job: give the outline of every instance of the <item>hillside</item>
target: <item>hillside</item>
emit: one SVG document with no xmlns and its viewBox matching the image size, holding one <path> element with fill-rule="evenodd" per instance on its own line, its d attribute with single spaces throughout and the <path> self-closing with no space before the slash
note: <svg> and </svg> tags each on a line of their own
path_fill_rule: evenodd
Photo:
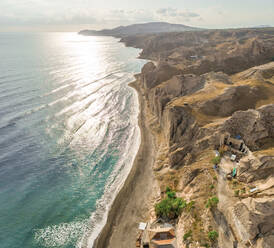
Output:
<svg viewBox="0 0 274 248">
<path fill-rule="evenodd" d="M 152 115 L 149 119 L 151 129 L 157 140 L 157 153 L 153 167 L 161 192 L 168 186 L 176 191 L 178 195 L 189 201 L 195 201 L 195 207 L 191 214 L 183 213 L 176 225 L 178 247 L 199 247 L 203 244 L 210 243 L 206 234 L 215 229 L 220 237 L 211 247 L 232 247 L 236 244 L 240 247 L 250 247 L 271 248 L 274 242 L 274 139 L 274 61 L 274 28 L 263 30 L 226 30 L 193 32 L 151 36 L 143 48 L 142 57 L 153 59 L 154 63 L 150 62 L 144 66 L 141 74 L 136 77 Z M 228 134 L 232 137 L 240 136 L 248 150 L 246 155 L 233 148 L 226 147 L 217 172 L 213 169 L 211 161 L 214 156 L 214 151 L 224 149 L 220 144 L 222 135 Z M 209 210 L 204 206 L 208 199 L 215 196 L 219 199 L 218 209 Z M 237 168 L 237 175 L 232 181 L 223 176 L 229 174 L 232 168 Z M 179 238 L 191 230 L 192 238 L 185 242 Z M 230 161 L 231 154 L 236 154 L 237 163 Z M 254 194 L 250 189 L 257 189 Z"/>
<path fill-rule="evenodd" d="M 141 73 L 137 75 L 134 87 L 138 90 L 140 99 L 145 112 L 145 123 L 155 139 L 155 154 L 152 166 L 154 176 L 157 182 L 153 192 L 145 201 L 146 213 L 142 213 L 144 220 L 138 217 L 136 221 L 154 222 L 156 218 L 155 205 L 164 197 L 167 186 L 176 191 L 176 195 L 191 203 L 191 209 L 184 211 L 178 219 L 169 221 L 175 226 L 177 247 L 219 247 L 226 248 L 237 247 L 272 248 L 274 243 L 274 82 L 274 27 L 264 29 L 249 29 L 219 30 L 131 36 L 121 39 L 126 45 L 142 48 L 141 58 L 153 60 L 144 66 Z M 131 239 L 130 247 L 134 247 L 134 232 L 137 233 L 137 226 L 130 231 L 132 237 L 123 231 L 127 229 L 127 215 L 115 222 L 120 227 L 107 238 L 113 242 L 120 242 L 121 247 L 129 247 L 121 241 Z M 218 203 L 213 207 L 206 207 L 212 198 L 217 199 Z M 211 232 L 218 236 L 213 239 L 208 238 Z M 216 154 L 220 154 L 217 162 L 212 163 Z M 140 207 L 128 212 L 141 211 Z M 213 168 L 214 163 L 219 165 Z M 232 177 L 234 169 L 236 174 Z M 106 238 L 103 244 L 107 244 Z"/>
<path fill-rule="evenodd" d="M 164 22 L 149 22 L 151 23 L 135 24 L 127 26 L 122 26 L 112 29 L 106 29 L 97 31 L 95 30 L 83 30 L 78 33 L 82 35 L 93 36 L 107 36 L 122 37 L 134 35 L 147 34 L 159 33 L 170 32 L 174 32 L 191 31 L 200 30 L 197 28 L 188 26 L 180 24 L 172 24 Z"/>
</svg>

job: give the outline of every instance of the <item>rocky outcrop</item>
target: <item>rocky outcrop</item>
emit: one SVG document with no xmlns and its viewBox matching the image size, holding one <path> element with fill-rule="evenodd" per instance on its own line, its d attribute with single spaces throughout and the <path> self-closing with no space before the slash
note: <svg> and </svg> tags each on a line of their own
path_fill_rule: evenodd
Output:
<svg viewBox="0 0 274 248">
<path fill-rule="evenodd" d="M 274 156 L 269 156 L 263 155 L 265 156 L 261 156 L 258 158 L 252 158 L 254 159 L 244 158 L 242 159 L 238 169 L 238 177 L 239 181 L 247 183 L 252 183 L 259 180 L 266 180 L 269 176 L 274 175 Z"/>
<path fill-rule="evenodd" d="M 163 82 L 168 80 L 175 75 L 179 74 L 180 72 L 181 71 L 174 67 L 169 65 L 168 63 L 163 62 L 159 63 L 156 67 L 152 62 L 150 62 L 146 64 L 142 70 L 141 76 L 143 85 L 142 85 L 145 90 L 148 90 L 153 88 Z"/>
<path fill-rule="evenodd" d="M 223 126 L 221 130 L 223 131 L 227 131 L 233 135 L 241 135 L 248 146 L 251 150 L 256 150 L 265 145 L 266 145 L 266 142 L 272 142 L 274 138 L 274 130 L 273 126 L 274 120 L 274 104 L 270 104 L 262 107 L 256 110 L 252 109 L 245 111 L 238 111 L 233 114 L 232 117 L 225 121 Z"/>
<path fill-rule="evenodd" d="M 258 100 L 264 99 L 264 94 L 259 87 L 252 87 L 248 85 L 241 85 L 239 86 L 229 88 L 222 94 L 213 99 L 204 102 L 201 107 L 201 110 L 204 114 L 209 115 L 224 117 L 229 116 L 235 112 L 239 110 L 243 110 L 254 109 Z"/>
<path fill-rule="evenodd" d="M 161 123 L 162 116 L 164 108 L 165 108 L 166 104 L 176 97 L 182 96 L 186 95 L 191 94 L 203 88 L 205 81 L 204 77 L 197 77 L 191 74 L 185 75 L 178 75 L 174 76 L 170 79 L 151 89 L 148 94 L 148 100 L 150 107 L 151 111 L 159 118 L 159 122 Z"/>
<path fill-rule="evenodd" d="M 254 244 L 259 238 L 263 239 L 259 242 L 261 243 L 263 242 L 267 245 L 272 245 L 269 243 L 269 237 L 274 228 L 274 221 L 273 223 L 274 215 L 273 211 L 274 207 L 274 198 L 260 198 L 258 199 L 249 197 L 241 201 L 236 204 L 229 210 L 230 214 L 230 218 L 232 227 L 235 231 L 235 233 L 238 239 L 243 245 L 247 245 Z M 264 236 L 268 236 L 268 238 L 263 238 Z"/>
</svg>

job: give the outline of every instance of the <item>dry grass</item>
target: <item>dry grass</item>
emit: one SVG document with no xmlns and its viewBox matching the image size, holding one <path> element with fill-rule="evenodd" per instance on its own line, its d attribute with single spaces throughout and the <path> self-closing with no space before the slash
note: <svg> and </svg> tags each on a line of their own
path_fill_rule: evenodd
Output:
<svg viewBox="0 0 274 248">
<path fill-rule="evenodd" d="M 231 78 L 234 82 L 234 84 L 230 85 L 225 84 L 221 82 L 211 82 L 206 85 L 203 89 L 191 95 L 181 97 L 176 99 L 168 104 L 171 106 L 183 106 L 187 103 L 191 110 L 192 114 L 196 119 L 199 125 L 203 126 L 208 125 L 212 123 L 213 126 L 219 124 L 227 118 L 221 118 L 218 116 L 210 116 L 205 114 L 200 111 L 199 106 L 204 102 L 211 100 L 224 93 L 228 88 L 235 87 L 242 85 L 247 85 L 251 87 L 255 87 L 258 88 L 258 96 L 259 100 L 257 100 L 256 105 L 256 109 L 264 105 L 274 103 L 274 77 L 270 80 L 264 81 L 265 80 L 251 79 L 237 81 L 239 79 L 235 76 Z"/>
<path fill-rule="evenodd" d="M 262 99 L 257 101 L 256 106 L 256 108 L 258 108 L 264 105 L 269 104 L 273 104 L 274 102 L 274 78 L 266 80 L 250 79 L 249 79 L 238 81 L 235 82 L 235 86 L 246 85 L 248 85 L 252 87 L 257 87 L 259 90 L 261 95 L 263 95 Z"/>
<path fill-rule="evenodd" d="M 215 81 L 217 82 L 210 82 L 210 84 L 207 84 L 203 89 L 198 91 L 191 95 L 184 96 L 177 99 L 170 105 L 175 106 L 182 106 L 186 103 L 190 104 L 188 105 L 193 105 L 199 103 L 213 99 L 217 96 L 223 93 L 225 89 L 226 89 L 229 87 L 228 85 L 221 82 Z"/>
<path fill-rule="evenodd" d="M 224 119 L 217 116 L 213 116 L 207 115 L 201 112 L 197 107 L 193 107 L 191 112 L 192 114 L 196 119 L 197 123 L 201 126 L 207 126 L 212 123 L 216 123 L 214 124 L 218 125 L 219 121 Z"/>
<path fill-rule="evenodd" d="M 273 146 L 267 149 L 262 150 L 253 152 L 254 156 L 274 156 L 274 143 Z"/>
</svg>

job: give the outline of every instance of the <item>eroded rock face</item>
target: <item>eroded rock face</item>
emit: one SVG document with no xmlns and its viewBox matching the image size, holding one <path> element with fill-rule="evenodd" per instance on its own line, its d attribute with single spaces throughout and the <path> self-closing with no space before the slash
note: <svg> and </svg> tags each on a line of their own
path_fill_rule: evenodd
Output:
<svg viewBox="0 0 274 248">
<path fill-rule="evenodd" d="M 258 198 L 260 199 L 252 198 L 248 198 L 239 202 L 229 209 L 230 215 L 230 222 L 238 238 L 243 243 L 250 241 L 255 242 L 259 237 L 266 236 L 273 230 L 274 226 L 273 217 L 274 219 L 274 199 L 264 198 Z"/>
<path fill-rule="evenodd" d="M 206 114 L 209 115 L 225 117 L 230 115 L 239 110 L 246 110 L 255 108 L 257 100 L 264 99 L 264 94 L 260 91 L 259 87 L 251 87 L 247 85 L 242 85 L 235 87 L 229 88 L 222 94 L 211 100 L 204 102 L 201 107 L 201 111 Z"/>
<path fill-rule="evenodd" d="M 226 121 L 223 126 L 222 131 L 228 131 L 230 134 L 235 136 L 239 134 L 244 140 L 247 145 L 251 150 L 255 150 L 260 148 L 263 144 L 262 143 L 263 140 L 270 139 L 270 140 L 274 138 L 273 126 L 274 120 L 274 104 L 270 104 L 262 107 L 257 110 L 238 111 L 233 114 L 231 118 Z"/>
<path fill-rule="evenodd" d="M 251 183 L 258 180 L 267 179 L 269 176 L 274 175 L 274 156 L 261 156 L 260 160 L 256 158 L 254 159 L 243 158 L 240 163 L 238 169 L 238 175 L 239 173 L 238 179 L 239 181 L 247 183 Z"/>
<path fill-rule="evenodd" d="M 194 75 L 189 74 L 187 75 L 178 75 L 174 76 L 169 80 L 160 84 L 149 91 L 148 98 L 151 111 L 157 116 L 159 117 L 159 122 L 161 122 L 161 118 L 163 113 L 163 111 L 168 102 L 169 102 L 176 97 L 191 94 L 204 87 L 205 79 L 204 77 L 197 77 Z"/>
<path fill-rule="evenodd" d="M 250 79 L 265 80 L 271 79 L 274 75 L 274 62 L 266 64 L 263 65 L 257 66 L 256 66 L 240 73 L 236 74 L 236 77 L 242 80 Z"/>
<path fill-rule="evenodd" d="M 217 30 L 197 32 L 176 33 L 172 33 L 168 35 L 164 34 L 155 34 L 140 38 L 139 36 L 123 38 L 125 42 L 143 49 L 140 57 L 156 60 L 165 60 L 174 65 L 178 64 L 182 65 L 184 74 L 193 74 L 200 75 L 212 71 L 222 71 L 228 74 L 232 74 L 249 68 L 253 66 L 263 64 L 271 61 L 274 55 L 273 40 L 274 28 L 264 30 L 260 29 L 230 30 Z"/>
<path fill-rule="evenodd" d="M 266 237 L 260 238 L 258 239 L 257 244 L 257 248 L 272 248 L 274 243 L 274 231 L 273 233 L 265 236 Z"/>
<path fill-rule="evenodd" d="M 184 160 L 188 153 L 190 153 L 192 149 L 192 144 L 193 138 L 197 133 L 199 129 L 198 125 L 196 124 L 195 120 L 191 115 L 187 106 L 181 107 L 176 106 L 174 107 L 170 107 L 165 110 L 162 124 L 165 135 L 166 140 L 169 145 L 169 159 L 171 167 L 178 165 L 183 165 L 185 161 Z"/>
<path fill-rule="evenodd" d="M 164 62 L 160 62 L 157 66 L 157 67 L 151 62 L 150 62 L 146 64 L 142 70 L 142 83 L 144 90 L 148 90 L 154 87 L 163 82 L 168 80 L 175 75 L 179 74 L 180 72 L 181 71 L 174 67 L 169 65 L 169 64 Z"/>
<path fill-rule="evenodd" d="M 191 183 L 194 179 L 195 178 L 202 172 L 202 170 L 198 168 L 199 169 L 195 169 L 193 170 L 189 169 L 189 170 L 185 172 L 182 178 L 182 186 L 181 184 L 182 189 L 183 189 Z"/>
</svg>

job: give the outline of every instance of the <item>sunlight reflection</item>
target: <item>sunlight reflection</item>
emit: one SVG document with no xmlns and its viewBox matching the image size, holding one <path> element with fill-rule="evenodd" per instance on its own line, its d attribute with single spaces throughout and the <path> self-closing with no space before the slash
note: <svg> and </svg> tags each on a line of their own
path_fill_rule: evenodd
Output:
<svg viewBox="0 0 274 248">
<path fill-rule="evenodd" d="M 104 67 L 102 58 L 101 53 L 102 55 L 103 49 L 101 42 L 100 44 L 101 37 L 82 36 L 74 33 L 69 33 L 60 37 L 60 42 L 66 45 L 64 49 L 69 50 L 70 56 L 68 63 L 68 67 L 72 67 L 79 64 L 79 73 L 80 71 L 81 79 L 85 82 L 89 82 L 93 80 L 95 75 L 103 72 Z"/>
</svg>

